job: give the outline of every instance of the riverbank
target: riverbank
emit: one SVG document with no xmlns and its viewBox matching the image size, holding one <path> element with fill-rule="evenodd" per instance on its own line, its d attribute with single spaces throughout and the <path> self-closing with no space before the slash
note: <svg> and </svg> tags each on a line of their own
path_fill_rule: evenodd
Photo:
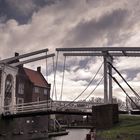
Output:
<svg viewBox="0 0 140 140">
<path fill-rule="evenodd" d="M 93 127 L 91 126 L 63 126 L 63 128 L 68 129 L 91 129 Z"/>
<path fill-rule="evenodd" d="M 97 140 L 124 140 L 140 140 L 140 116 L 136 116 L 124 115 L 120 115 L 119 118 L 119 123 L 114 126 L 110 129 L 106 130 L 101 130 L 97 132 Z"/>
<path fill-rule="evenodd" d="M 67 131 L 61 131 L 59 132 L 49 132 L 48 135 L 49 139 L 51 137 L 61 136 L 68 135 L 69 132 Z"/>
<path fill-rule="evenodd" d="M 68 129 L 66 130 L 70 133 L 68 135 L 56 137 L 49 138 L 48 140 L 85 140 L 86 136 L 86 135 L 89 131 L 89 129 Z"/>
</svg>

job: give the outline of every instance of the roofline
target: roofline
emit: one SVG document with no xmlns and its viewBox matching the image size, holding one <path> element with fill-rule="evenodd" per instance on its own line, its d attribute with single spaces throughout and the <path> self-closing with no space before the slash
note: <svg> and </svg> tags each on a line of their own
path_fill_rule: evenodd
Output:
<svg viewBox="0 0 140 140">
<path fill-rule="evenodd" d="M 46 89 L 50 89 L 50 86 L 49 87 L 39 86 L 33 83 L 33 84 L 35 87 L 39 87 L 39 88 L 46 88 Z M 50 85 L 50 84 L 49 85 Z"/>
<path fill-rule="evenodd" d="M 49 85 L 50 88 L 51 83 L 50 85 L 44 77 L 42 73 L 37 71 L 38 70 L 34 70 L 24 67 L 22 68 L 25 69 L 26 69 L 39 73 L 47 85 Z M 33 83 L 35 86 L 42 87 L 37 85 L 36 85 Z M 43 87 L 45 88 L 44 85 Z M 28 75 L 27 74 L 27 76 L 28 76 Z"/>
</svg>

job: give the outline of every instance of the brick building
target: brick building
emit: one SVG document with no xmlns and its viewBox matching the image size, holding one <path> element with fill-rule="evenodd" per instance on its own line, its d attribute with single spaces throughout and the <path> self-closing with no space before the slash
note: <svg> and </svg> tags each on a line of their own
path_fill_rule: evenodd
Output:
<svg viewBox="0 0 140 140">
<path fill-rule="evenodd" d="M 18 73 L 16 79 L 16 100 L 17 104 L 20 103 L 34 102 L 38 101 L 49 100 L 50 98 L 50 89 L 51 85 L 47 82 L 41 72 L 41 67 L 38 67 L 36 71 L 34 70 L 23 67 L 19 67 Z"/>
</svg>

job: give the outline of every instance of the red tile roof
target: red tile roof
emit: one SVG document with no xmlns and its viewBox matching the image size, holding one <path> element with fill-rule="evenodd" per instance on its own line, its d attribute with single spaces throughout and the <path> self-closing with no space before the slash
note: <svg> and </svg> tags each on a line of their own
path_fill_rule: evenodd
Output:
<svg viewBox="0 0 140 140">
<path fill-rule="evenodd" d="M 43 87 L 47 87 L 48 84 L 46 80 L 45 79 L 42 74 L 37 71 L 32 70 L 27 68 L 24 68 L 26 74 L 29 78 L 32 83 L 36 86 Z"/>
</svg>

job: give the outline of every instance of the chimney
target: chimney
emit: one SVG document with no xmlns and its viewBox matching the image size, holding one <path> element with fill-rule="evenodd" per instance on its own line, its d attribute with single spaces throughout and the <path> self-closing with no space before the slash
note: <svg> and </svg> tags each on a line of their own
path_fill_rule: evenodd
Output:
<svg viewBox="0 0 140 140">
<path fill-rule="evenodd" d="M 41 72 L 41 67 L 39 67 L 41 66 L 37 67 L 37 70 L 40 74 Z"/>
<path fill-rule="evenodd" d="M 19 59 L 15 59 L 17 60 L 13 60 L 9 62 L 7 63 L 9 64 L 15 63 L 19 62 Z M 19 53 L 15 52 L 15 57 L 19 56 Z"/>
<path fill-rule="evenodd" d="M 20 55 L 19 54 L 19 53 L 15 52 L 15 57 Z"/>
<path fill-rule="evenodd" d="M 19 62 L 19 59 L 17 59 L 12 62 L 15 63 Z M 19 56 L 19 53 L 15 52 L 15 57 Z M 19 65 L 21 66 L 17 66 L 19 67 L 23 67 L 23 65 Z"/>
</svg>

